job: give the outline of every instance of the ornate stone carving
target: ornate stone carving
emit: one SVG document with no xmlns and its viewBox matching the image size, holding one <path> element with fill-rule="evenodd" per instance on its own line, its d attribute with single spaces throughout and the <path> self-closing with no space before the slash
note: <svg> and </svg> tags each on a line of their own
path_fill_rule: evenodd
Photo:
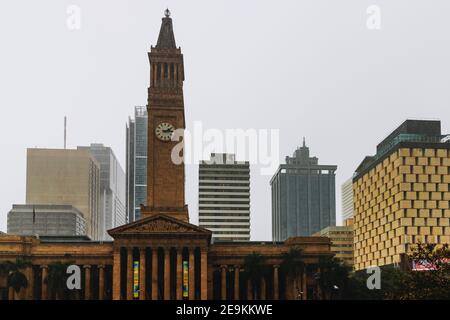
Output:
<svg viewBox="0 0 450 320">
<path fill-rule="evenodd" d="M 172 222 L 167 220 L 159 219 L 157 220 L 150 221 L 147 223 L 145 223 L 124 231 L 123 233 L 159 233 L 174 232 L 178 233 L 187 232 L 193 232 L 194 230 L 183 225 Z"/>
</svg>

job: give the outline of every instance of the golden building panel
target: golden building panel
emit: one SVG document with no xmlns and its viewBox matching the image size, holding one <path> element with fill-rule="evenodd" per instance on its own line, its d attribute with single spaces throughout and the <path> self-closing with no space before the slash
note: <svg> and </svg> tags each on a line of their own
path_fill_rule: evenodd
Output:
<svg viewBox="0 0 450 320">
<path fill-rule="evenodd" d="M 450 159 L 447 149 L 436 150 L 429 148 L 425 149 L 417 148 L 412 149 L 401 148 L 388 157 L 354 182 L 355 218 L 355 266 L 357 270 L 365 267 L 373 260 L 387 264 L 393 261 L 399 261 L 399 255 L 405 253 L 405 242 L 410 242 L 417 237 L 422 237 L 424 241 L 448 241 L 450 229 L 450 194 L 449 189 L 450 177 L 449 173 Z M 370 246 L 368 251 L 361 239 L 365 239 Z"/>
</svg>

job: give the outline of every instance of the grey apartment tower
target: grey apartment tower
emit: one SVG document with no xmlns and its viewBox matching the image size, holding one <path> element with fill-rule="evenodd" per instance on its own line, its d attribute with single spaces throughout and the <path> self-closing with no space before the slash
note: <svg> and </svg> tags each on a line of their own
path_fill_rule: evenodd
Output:
<svg viewBox="0 0 450 320">
<path fill-rule="evenodd" d="M 126 128 L 126 197 L 127 219 L 129 223 L 137 220 L 141 218 L 140 206 L 141 204 L 146 205 L 147 201 L 147 143 L 148 121 L 147 108 L 144 106 L 137 106 L 135 109 L 134 119 L 130 118 Z"/>
<path fill-rule="evenodd" d="M 286 157 L 286 164 L 280 165 L 277 171 L 270 181 L 272 193 L 272 236 L 274 241 L 283 241 L 290 237 L 299 236 L 310 236 L 328 226 L 336 226 L 335 179 L 335 172 L 338 166 L 332 165 L 318 165 L 318 157 L 310 157 L 309 149 L 306 145 L 303 138 L 303 147 L 297 148 L 292 157 Z"/>
<path fill-rule="evenodd" d="M 211 154 L 210 160 L 202 161 L 199 166 L 199 226 L 213 231 L 212 237 L 213 241 L 250 241 L 250 171 L 249 162 L 245 161 L 236 161 L 234 154 Z"/>
</svg>

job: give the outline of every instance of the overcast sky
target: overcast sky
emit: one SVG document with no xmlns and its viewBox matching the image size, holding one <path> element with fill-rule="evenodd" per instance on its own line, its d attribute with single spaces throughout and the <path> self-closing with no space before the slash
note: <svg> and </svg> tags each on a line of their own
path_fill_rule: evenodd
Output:
<svg viewBox="0 0 450 320">
<path fill-rule="evenodd" d="M 183 50 L 185 66 L 185 108 L 188 129 L 197 121 L 202 120 L 204 128 L 233 128 L 280 129 L 280 159 L 293 152 L 304 135 L 312 155 L 318 157 L 321 164 L 337 164 L 337 221 L 340 222 L 340 185 L 349 178 L 365 155 L 373 154 L 377 143 L 406 118 L 441 119 L 444 133 L 450 132 L 450 37 L 449 0 L 397 0 L 326 0 L 291 1 L 233 0 L 220 1 L 204 0 L 125 1 L 3 0 L 0 4 L 0 133 L 0 230 L 6 231 L 7 213 L 13 204 L 25 203 L 26 147 L 59 148 L 63 147 L 63 116 L 69 116 L 68 147 L 101 142 L 112 147 L 124 167 L 125 161 L 125 124 L 135 105 L 145 105 L 149 80 L 148 49 L 156 43 L 164 8 L 171 8 L 177 44 Z M 252 240 L 271 240 L 270 176 L 263 176 L 252 166 L 251 188 Z M 192 222 L 197 223 L 197 166 L 190 164 L 187 168 L 187 197 Z M 73 4 L 81 8 L 81 30 L 70 30 L 67 26 L 67 7 Z M 381 30 L 372 30 L 367 27 L 367 7 L 377 5 L 381 11 Z"/>
</svg>

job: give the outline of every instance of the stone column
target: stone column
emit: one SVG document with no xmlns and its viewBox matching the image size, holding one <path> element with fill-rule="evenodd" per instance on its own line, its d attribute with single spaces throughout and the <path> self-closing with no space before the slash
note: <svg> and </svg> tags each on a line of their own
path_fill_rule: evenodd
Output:
<svg viewBox="0 0 450 320">
<path fill-rule="evenodd" d="M 274 265 L 273 268 L 273 299 L 275 300 L 279 300 L 279 265 Z"/>
<path fill-rule="evenodd" d="M 183 248 L 179 247 L 178 249 L 177 247 L 176 267 L 176 300 L 181 300 L 183 299 L 182 292 L 182 281 L 183 277 L 182 260 L 182 252 Z"/>
<path fill-rule="evenodd" d="M 266 281 L 264 276 L 262 276 L 260 286 L 261 287 L 260 290 L 261 291 L 260 294 L 260 299 L 262 300 L 266 300 Z"/>
<path fill-rule="evenodd" d="M 164 300 L 170 300 L 171 296 L 170 279 L 170 248 L 164 248 Z"/>
<path fill-rule="evenodd" d="M 194 258 L 195 248 L 189 248 L 189 300 L 195 300 L 195 260 Z"/>
<path fill-rule="evenodd" d="M 146 298 L 146 251 L 145 247 L 143 247 L 139 249 L 140 258 L 139 263 L 139 299 L 141 300 L 145 300 Z"/>
<path fill-rule="evenodd" d="M 201 271 L 200 279 L 201 277 L 200 290 L 200 296 L 201 300 L 206 300 L 209 298 L 207 297 L 208 291 L 208 253 L 206 248 L 202 248 L 204 249 L 201 249 L 201 267 L 200 273 Z"/>
<path fill-rule="evenodd" d="M 105 281 L 105 266 L 103 265 L 98 265 L 99 275 L 99 285 L 98 283 L 99 293 L 98 300 L 104 300 L 105 298 L 104 291 L 105 291 L 104 287 Z"/>
<path fill-rule="evenodd" d="M 156 81 L 157 69 L 157 65 L 158 64 L 154 63 L 152 65 L 153 72 L 152 75 L 152 86 L 155 86 Z"/>
<path fill-rule="evenodd" d="M 86 300 L 90 300 L 91 298 L 91 266 L 89 265 L 84 265 L 83 267 L 85 271 L 85 282 L 84 299 Z"/>
<path fill-rule="evenodd" d="M 302 300 L 307 300 L 307 279 L 306 264 L 303 268 L 302 277 L 302 292 L 303 292 L 302 296 Z"/>
<path fill-rule="evenodd" d="M 285 284 L 285 299 L 288 300 L 294 300 L 295 298 L 293 295 L 293 277 L 288 274 L 286 274 L 283 280 Z"/>
<path fill-rule="evenodd" d="M 174 67 L 175 79 L 174 79 L 177 84 L 179 79 L 178 74 L 178 64 L 176 63 L 175 62 Z"/>
<path fill-rule="evenodd" d="M 48 298 L 48 287 L 47 283 L 48 271 L 48 266 L 46 265 L 42 265 L 41 267 L 42 271 L 41 296 L 41 300 L 47 300 Z"/>
<path fill-rule="evenodd" d="M 213 297 L 213 287 L 214 269 L 212 265 L 209 265 L 208 270 L 208 289 L 207 287 L 208 292 L 207 294 L 209 299 L 212 299 Z"/>
<path fill-rule="evenodd" d="M 15 300 L 15 292 L 13 288 L 11 287 L 9 287 L 8 290 L 8 300 L 13 301 L 11 300 Z"/>
<path fill-rule="evenodd" d="M 153 246 L 152 251 L 152 300 L 157 300 L 158 298 L 158 248 Z"/>
<path fill-rule="evenodd" d="M 221 298 L 222 300 L 226 300 L 227 296 L 227 266 L 225 265 L 223 265 L 219 268 L 221 268 Z"/>
<path fill-rule="evenodd" d="M 127 271 L 126 296 L 126 300 L 132 300 L 133 298 L 133 248 L 128 246 L 127 251 Z"/>
<path fill-rule="evenodd" d="M 317 280 L 317 286 L 316 284 L 317 292 L 317 299 L 319 300 L 323 300 L 321 287 L 320 286 L 319 282 Z M 320 266 L 317 270 L 318 274 L 319 272 L 320 277 L 322 277 L 321 270 Z"/>
<path fill-rule="evenodd" d="M 33 300 L 34 296 L 34 278 L 33 274 L 34 274 L 32 265 L 31 265 L 27 267 L 25 272 L 28 282 L 28 286 L 25 290 L 25 299 L 28 300 Z"/>
<path fill-rule="evenodd" d="M 121 278 L 121 265 L 120 248 L 116 248 L 114 249 L 113 260 L 113 300 L 120 300 L 121 298 L 121 282 L 120 284 Z"/>
<path fill-rule="evenodd" d="M 240 286 L 239 277 L 240 279 L 240 266 L 238 265 L 237 264 L 234 268 L 234 300 L 239 300 Z"/>
</svg>

